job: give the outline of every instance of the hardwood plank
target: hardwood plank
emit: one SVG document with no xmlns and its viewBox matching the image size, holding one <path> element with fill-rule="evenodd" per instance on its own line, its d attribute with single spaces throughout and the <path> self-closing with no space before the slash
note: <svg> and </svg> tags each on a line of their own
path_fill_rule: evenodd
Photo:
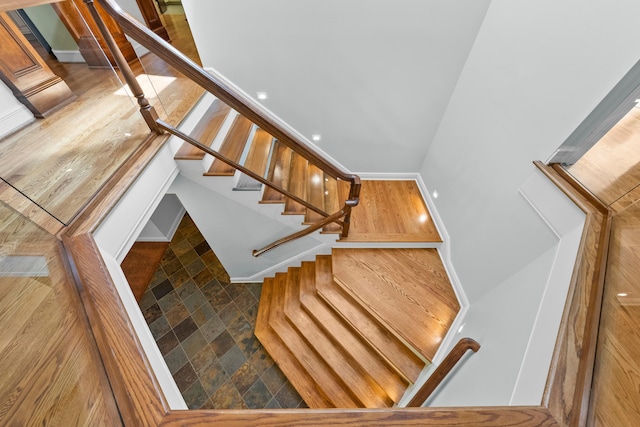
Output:
<svg viewBox="0 0 640 427">
<path fill-rule="evenodd" d="M 324 202 L 325 197 L 324 193 L 325 189 L 324 182 L 324 173 L 320 169 L 310 163 L 308 167 L 307 186 L 306 194 L 308 195 L 308 200 L 310 204 L 323 210 L 325 209 Z M 322 220 L 325 217 L 312 210 L 306 209 L 304 224 L 312 224 Z"/>
<path fill-rule="evenodd" d="M 248 169 L 263 177 L 265 176 L 266 169 L 273 139 L 273 137 L 263 130 L 258 128 L 252 141 L 244 166 Z"/>
<path fill-rule="evenodd" d="M 358 403 L 343 389 L 340 380 L 336 378 L 322 358 L 318 357 L 291 326 L 284 316 L 284 298 L 287 277 L 285 273 L 278 273 L 273 288 L 269 324 L 285 345 L 303 367 L 306 373 L 331 401 L 333 406 L 339 408 L 355 408 L 359 407 Z"/>
<path fill-rule="evenodd" d="M 351 226 L 348 237 L 340 240 L 351 241 L 406 242 L 438 242 L 442 241 L 415 181 L 384 181 L 364 180 L 361 187 L 360 204 L 352 210 Z M 347 200 L 348 190 L 341 190 L 341 200 Z"/>
<path fill-rule="evenodd" d="M 274 147 L 267 177 L 269 181 L 275 185 L 284 189 L 288 188 L 290 166 L 291 162 L 292 152 L 288 147 L 276 140 Z M 281 193 L 269 187 L 265 186 L 263 193 L 263 196 L 260 203 L 285 203 L 285 196 Z"/>
<path fill-rule="evenodd" d="M 331 214 L 341 209 L 344 201 L 339 198 L 338 182 L 336 179 L 325 174 L 324 177 L 324 211 Z M 323 227 L 322 233 L 340 233 L 342 230 L 342 225 L 335 223 L 333 223 Z"/>
<path fill-rule="evenodd" d="M 237 163 L 239 162 L 250 134 L 253 124 L 247 119 L 241 116 L 237 116 L 222 144 L 219 151 L 220 154 Z M 206 176 L 233 176 L 236 170 L 231 166 L 215 158 L 208 171 L 204 175 Z"/>
<path fill-rule="evenodd" d="M 327 255 L 316 256 L 316 286 L 318 295 L 347 321 L 351 328 L 373 347 L 401 375 L 409 382 L 415 381 L 425 365 L 423 361 L 377 321 L 372 317 L 354 300 L 338 286 L 334 282 L 333 277 L 331 256 Z"/>
<path fill-rule="evenodd" d="M 0 425 L 123 425 L 119 414 L 72 277 L 64 260 L 60 243 L 52 236 L 0 202 L 0 323 L 2 327 L 0 334 L 0 396 L 3 402 L 0 418 Z"/>
<path fill-rule="evenodd" d="M 341 347 L 327 337 L 318 326 L 300 306 L 300 267 L 292 267 L 288 269 L 285 290 L 285 296 L 284 313 L 287 319 L 293 326 L 308 345 L 329 367 L 334 376 L 339 379 L 343 388 L 364 408 L 389 407 L 393 403 L 380 386 L 363 370 L 356 364 L 352 365 L 352 361 L 347 356 Z"/>
<path fill-rule="evenodd" d="M 610 247 L 598 341 L 589 418 L 592 425 L 636 425 L 640 423 L 640 364 L 637 356 L 640 350 L 640 284 L 637 279 L 640 275 L 638 260 L 640 252 L 640 206 L 637 202 L 613 218 Z"/>
<path fill-rule="evenodd" d="M 269 324 L 273 287 L 276 279 L 272 278 L 266 278 L 263 283 L 257 320 L 255 334 L 266 350 L 272 357 L 278 366 L 286 376 L 308 406 L 318 408 L 331 407 L 332 403 L 315 385 L 312 379 L 275 333 Z"/>
<path fill-rule="evenodd" d="M 357 364 L 361 371 L 369 373 L 374 380 L 384 389 L 385 393 L 393 402 L 397 403 L 405 391 L 408 384 L 392 367 L 388 365 L 386 360 L 382 357 L 346 324 L 344 320 L 334 311 L 317 295 L 315 283 L 316 275 L 315 262 L 302 262 L 300 273 L 300 283 L 299 298 L 301 306 L 326 336 L 331 338 L 348 356 L 351 364 Z"/>
<path fill-rule="evenodd" d="M 230 111 L 230 108 L 216 98 L 206 111 L 203 116 L 190 134 L 190 136 L 202 143 L 203 145 L 210 146 L 218 133 Z M 203 151 L 185 141 L 175 155 L 175 160 L 202 160 L 206 154 Z"/>
<path fill-rule="evenodd" d="M 307 191 L 308 171 L 308 161 L 298 154 L 294 152 L 292 156 L 290 173 L 288 178 L 289 180 L 287 188 L 289 192 L 303 200 L 307 200 L 308 195 Z M 284 214 L 303 215 L 306 213 L 306 207 L 288 198 L 286 198 L 285 205 Z"/>
<path fill-rule="evenodd" d="M 366 309 L 399 338 L 408 343 L 428 360 L 432 360 L 438 347 L 458 312 L 459 306 L 443 265 L 435 249 L 334 249 L 332 254 L 334 279 Z"/>
<path fill-rule="evenodd" d="M 575 164 L 568 167 L 568 171 L 580 182 L 591 190 L 605 205 L 610 206 L 617 200 L 636 187 L 640 181 L 640 108 L 632 108 L 609 132 L 579 160 Z"/>
</svg>

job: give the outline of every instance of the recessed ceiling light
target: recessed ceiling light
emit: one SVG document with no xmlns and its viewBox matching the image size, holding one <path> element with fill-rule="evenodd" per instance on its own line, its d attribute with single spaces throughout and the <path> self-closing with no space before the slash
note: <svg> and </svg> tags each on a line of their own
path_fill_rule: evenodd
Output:
<svg viewBox="0 0 640 427">
<path fill-rule="evenodd" d="M 321 139 L 321 135 L 319 134 L 313 134 L 312 136 L 312 140 L 316 142 L 320 141 Z"/>
<path fill-rule="evenodd" d="M 439 194 L 438 193 L 437 191 L 433 191 L 432 195 L 434 199 L 437 199 Z"/>
<path fill-rule="evenodd" d="M 268 95 L 267 92 L 261 91 L 256 93 L 257 97 L 260 100 L 264 100 L 268 99 Z"/>
</svg>

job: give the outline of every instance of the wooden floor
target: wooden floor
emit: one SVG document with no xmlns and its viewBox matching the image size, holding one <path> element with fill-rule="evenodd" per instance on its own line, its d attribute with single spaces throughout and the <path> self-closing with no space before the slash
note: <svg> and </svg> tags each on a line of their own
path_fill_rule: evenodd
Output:
<svg viewBox="0 0 640 427">
<path fill-rule="evenodd" d="M 48 62 L 55 73 L 62 77 L 77 97 L 73 102 L 45 119 L 37 120 L 26 127 L 0 140 L 0 177 L 62 223 L 68 224 L 74 216 L 126 160 L 149 134 L 149 130 L 137 111 L 137 105 L 127 95 L 114 71 L 107 69 L 90 69 L 84 64 L 60 64 L 50 58 Z M 132 64 L 152 105 L 156 106 L 159 114 L 171 122 L 179 122 L 203 92 L 190 81 L 180 76 L 151 53 L 142 58 L 142 64 Z M 168 31 L 178 47 L 197 59 L 193 42 L 187 45 L 189 38 L 184 35 L 186 21 L 178 15 L 169 15 L 167 23 L 176 22 L 176 26 L 168 25 Z M 12 195 L 4 195 L 0 191 L 0 200 L 7 202 Z"/>
<path fill-rule="evenodd" d="M 149 131 L 112 70 L 89 69 L 83 64 L 60 64 L 49 59 L 50 67 L 64 79 L 77 97 L 75 101 L 45 119 L 39 120 L 0 141 L 0 250 L 0 393 L 0 425 L 118 426 L 123 423 L 82 305 L 71 270 L 62 251 L 61 243 L 55 236 L 87 203 L 148 135 Z M 150 96 L 150 100 L 168 120 L 176 122 L 182 119 L 202 92 L 190 82 L 173 75 L 173 71 L 150 54 L 143 58 L 144 67 L 133 63 L 137 75 L 147 75 L 142 86 L 149 89 L 151 81 L 159 91 L 159 96 Z M 175 44 L 197 60 L 195 48 L 183 16 L 172 15 L 163 18 Z"/>
<path fill-rule="evenodd" d="M 640 229 L 640 108 L 633 108 L 610 132 L 575 164 L 567 168 L 571 174 L 614 212 L 601 318 L 589 419 L 589 425 L 608 426 L 625 426 L 640 425 L 640 332 Z"/>
<path fill-rule="evenodd" d="M 442 241 L 415 181 L 363 180 L 360 198 L 360 205 L 352 210 L 351 226 L 348 237 L 340 240 L 349 241 L 392 242 L 438 242 Z M 341 194 L 342 200 L 346 200 L 348 194 Z"/>
</svg>

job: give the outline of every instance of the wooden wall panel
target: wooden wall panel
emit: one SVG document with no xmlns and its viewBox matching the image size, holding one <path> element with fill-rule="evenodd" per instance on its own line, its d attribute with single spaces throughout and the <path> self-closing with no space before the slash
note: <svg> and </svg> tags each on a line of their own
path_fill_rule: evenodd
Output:
<svg viewBox="0 0 640 427">
<path fill-rule="evenodd" d="M 65 104 L 75 97 L 67 85 L 59 76 L 55 75 L 6 13 L 2 12 L 0 16 L 0 78 L 12 91 L 15 97 L 26 106 L 37 117 L 43 117 L 49 112 Z"/>
</svg>

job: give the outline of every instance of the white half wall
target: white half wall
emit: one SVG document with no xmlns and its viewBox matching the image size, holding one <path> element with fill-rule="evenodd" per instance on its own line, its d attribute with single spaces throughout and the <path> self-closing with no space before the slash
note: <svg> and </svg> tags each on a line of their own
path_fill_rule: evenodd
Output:
<svg viewBox="0 0 640 427">
<path fill-rule="evenodd" d="M 314 258 L 316 253 L 328 253 L 331 249 L 326 243 L 317 240 L 312 236 L 307 236 L 274 249 L 256 258 L 251 255 L 252 249 L 258 249 L 297 230 L 267 216 L 263 215 L 194 182 L 180 174 L 169 191 L 176 194 L 234 282 L 262 281 L 263 277 L 273 274 L 277 271 L 285 271 L 288 265 L 299 264 L 300 261 Z"/>
<path fill-rule="evenodd" d="M 18 130 L 19 129 L 35 120 L 33 114 L 21 103 L 15 98 L 12 91 L 4 83 L 0 81 L 0 138 Z"/>
<path fill-rule="evenodd" d="M 421 175 L 430 190 L 440 193 L 435 203 L 451 238 L 452 260 L 470 302 L 476 301 L 556 245 L 555 237 L 531 211 L 518 194 L 518 188 L 533 171 L 532 160 L 546 160 L 633 66 L 638 61 L 638 50 L 628 41 L 637 39 L 637 18 L 640 14 L 640 2 L 633 0 L 615 0 L 607 2 L 536 0 L 492 0 L 489 9 L 422 167 Z"/>
<path fill-rule="evenodd" d="M 475 406 L 540 405 L 569 287 L 586 215 L 537 169 L 526 181 L 519 191 L 533 210 L 538 214 L 556 238 L 556 244 L 479 299 L 471 303 L 467 312 L 447 351 L 462 337 L 470 337 L 479 342 L 482 348 L 476 353 L 468 353 L 426 403 L 429 406 Z"/>
<path fill-rule="evenodd" d="M 159 204 L 138 236 L 136 241 L 156 242 L 170 242 L 172 239 L 186 211 L 177 197 L 173 194 L 165 194 Z"/>
</svg>

